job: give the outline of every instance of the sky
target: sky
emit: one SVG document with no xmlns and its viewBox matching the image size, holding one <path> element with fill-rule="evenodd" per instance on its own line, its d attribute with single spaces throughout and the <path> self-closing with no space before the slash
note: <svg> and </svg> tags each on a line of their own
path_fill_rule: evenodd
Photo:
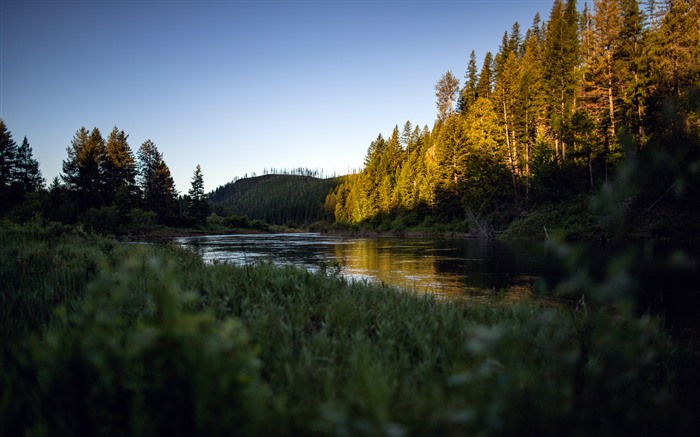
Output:
<svg viewBox="0 0 700 437">
<path fill-rule="evenodd" d="M 204 1 L 154 0 L 0 0 L 0 115 L 18 144 L 26 135 L 47 183 L 60 174 L 67 148 L 79 127 L 98 128 L 105 139 L 114 126 L 125 131 L 134 154 L 147 138 L 153 141 L 164 156 L 180 193 L 187 194 L 196 165 L 201 165 L 207 192 L 236 178 L 270 169 L 311 168 L 339 175 L 361 168 L 369 145 L 381 133 L 386 139 L 397 124 L 401 130 L 405 122 L 432 128 L 436 115 L 434 85 L 448 69 L 463 83 L 470 52 L 475 49 L 479 69 L 487 51 L 497 52 L 503 36 L 517 20 L 524 34 L 538 11 L 546 21 L 553 1 L 509 1 L 436 0 L 426 1 L 318 0 Z"/>
</svg>

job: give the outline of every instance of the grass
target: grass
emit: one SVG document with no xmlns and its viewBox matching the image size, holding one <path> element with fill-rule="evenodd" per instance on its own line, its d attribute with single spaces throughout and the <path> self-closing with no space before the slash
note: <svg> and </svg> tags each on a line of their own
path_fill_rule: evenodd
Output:
<svg viewBox="0 0 700 437">
<path fill-rule="evenodd" d="M 2 304 L 2 381 L 0 434 L 107 434 L 111 435 L 196 434 L 445 435 L 690 433 L 696 425 L 696 355 L 673 341 L 652 317 L 634 318 L 619 304 L 613 318 L 610 308 L 598 303 L 593 285 L 582 280 L 581 287 L 592 296 L 586 308 L 552 308 L 534 302 L 508 303 L 496 297 L 488 301 L 444 301 L 399 290 L 349 281 L 333 275 L 262 264 L 245 267 L 223 264 L 205 265 L 196 255 L 174 246 L 121 244 L 60 226 L 3 226 L 0 236 Z"/>
</svg>

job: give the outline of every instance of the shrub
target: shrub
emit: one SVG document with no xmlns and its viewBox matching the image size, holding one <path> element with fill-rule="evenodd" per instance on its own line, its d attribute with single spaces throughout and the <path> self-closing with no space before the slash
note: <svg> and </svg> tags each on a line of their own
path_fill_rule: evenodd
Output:
<svg viewBox="0 0 700 437">
<path fill-rule="evenodd" d="M 232 317 L 218 322 L 211 314 L 186 312 L 187 296 L 179 289 L 171 266 L 144 252 L 140 252 L 115 269 L 106 267 L 88 287 L 85 300 L 74 312 L 62 307 L 60 321 L 32 342 L 26 353 L 12 392 L 17 402 L 9 419 L 14 419 L 15 433 L 75 435 L 223 434 L 238 433 L 247 434 L 270 431 L 261 416 L 274 417 L 269 391 L 260 378 L 259 361 L 242 324 Z"/>
</svg>

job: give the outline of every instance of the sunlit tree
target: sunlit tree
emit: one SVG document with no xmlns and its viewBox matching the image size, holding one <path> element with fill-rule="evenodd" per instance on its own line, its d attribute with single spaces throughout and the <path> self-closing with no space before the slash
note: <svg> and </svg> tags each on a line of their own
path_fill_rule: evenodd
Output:
<svg viewBox="0 0 700 437">
<path fill-rule="evenodd" d="M 446 71 L 442 76 L 435 86 L 436 104 L 438 111 L 438 120 L 444 120 L 454 112 L 454 106 L 458 91 L 459 91 L 459 80 L 455 77 L 451 71 Z"/>
<path fill-rule="evenodd" d="M 103 165 L 106 153 L 105 143 L 98 128 L 94 128 L 90 133 L 85 127 L 81 127 L 74 136 L 71 142 L 71 146 L 67 148 L 68 158 L 63 161 L 63 172 L 62 177 L 80 209 L 102 206 L 103 202 L 104 181 L 103 174 Z"/>
</svg>

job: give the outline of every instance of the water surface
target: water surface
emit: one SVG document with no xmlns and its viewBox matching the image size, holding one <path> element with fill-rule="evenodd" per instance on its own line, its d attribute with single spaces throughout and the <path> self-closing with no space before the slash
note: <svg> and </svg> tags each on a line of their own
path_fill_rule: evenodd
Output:
<svg viewBox="0 0 700 437">
<path fill-rule="evenodd" d="M 199 253 L 206 262 L 224 261 L 242 264 L 265 260 L 280 265 L 293 265 L 314 271 L 320 269 L 337 270 L 339 274 L 356 279 L 363 279 L 445 296 L 460 296 L 470 293 L 482 293 L 490 291 L 503 291 L 524 295 L 532 294 L 536 283 L 556 274 L 556 254 L 544 244 L 522 243 L 507 243 L 479 240 L 395 237 L 354 238 L 305 233 L 293 234 L 272 234 L 205 236 L 177 238 L 176 242 Z"/>
</svg>

